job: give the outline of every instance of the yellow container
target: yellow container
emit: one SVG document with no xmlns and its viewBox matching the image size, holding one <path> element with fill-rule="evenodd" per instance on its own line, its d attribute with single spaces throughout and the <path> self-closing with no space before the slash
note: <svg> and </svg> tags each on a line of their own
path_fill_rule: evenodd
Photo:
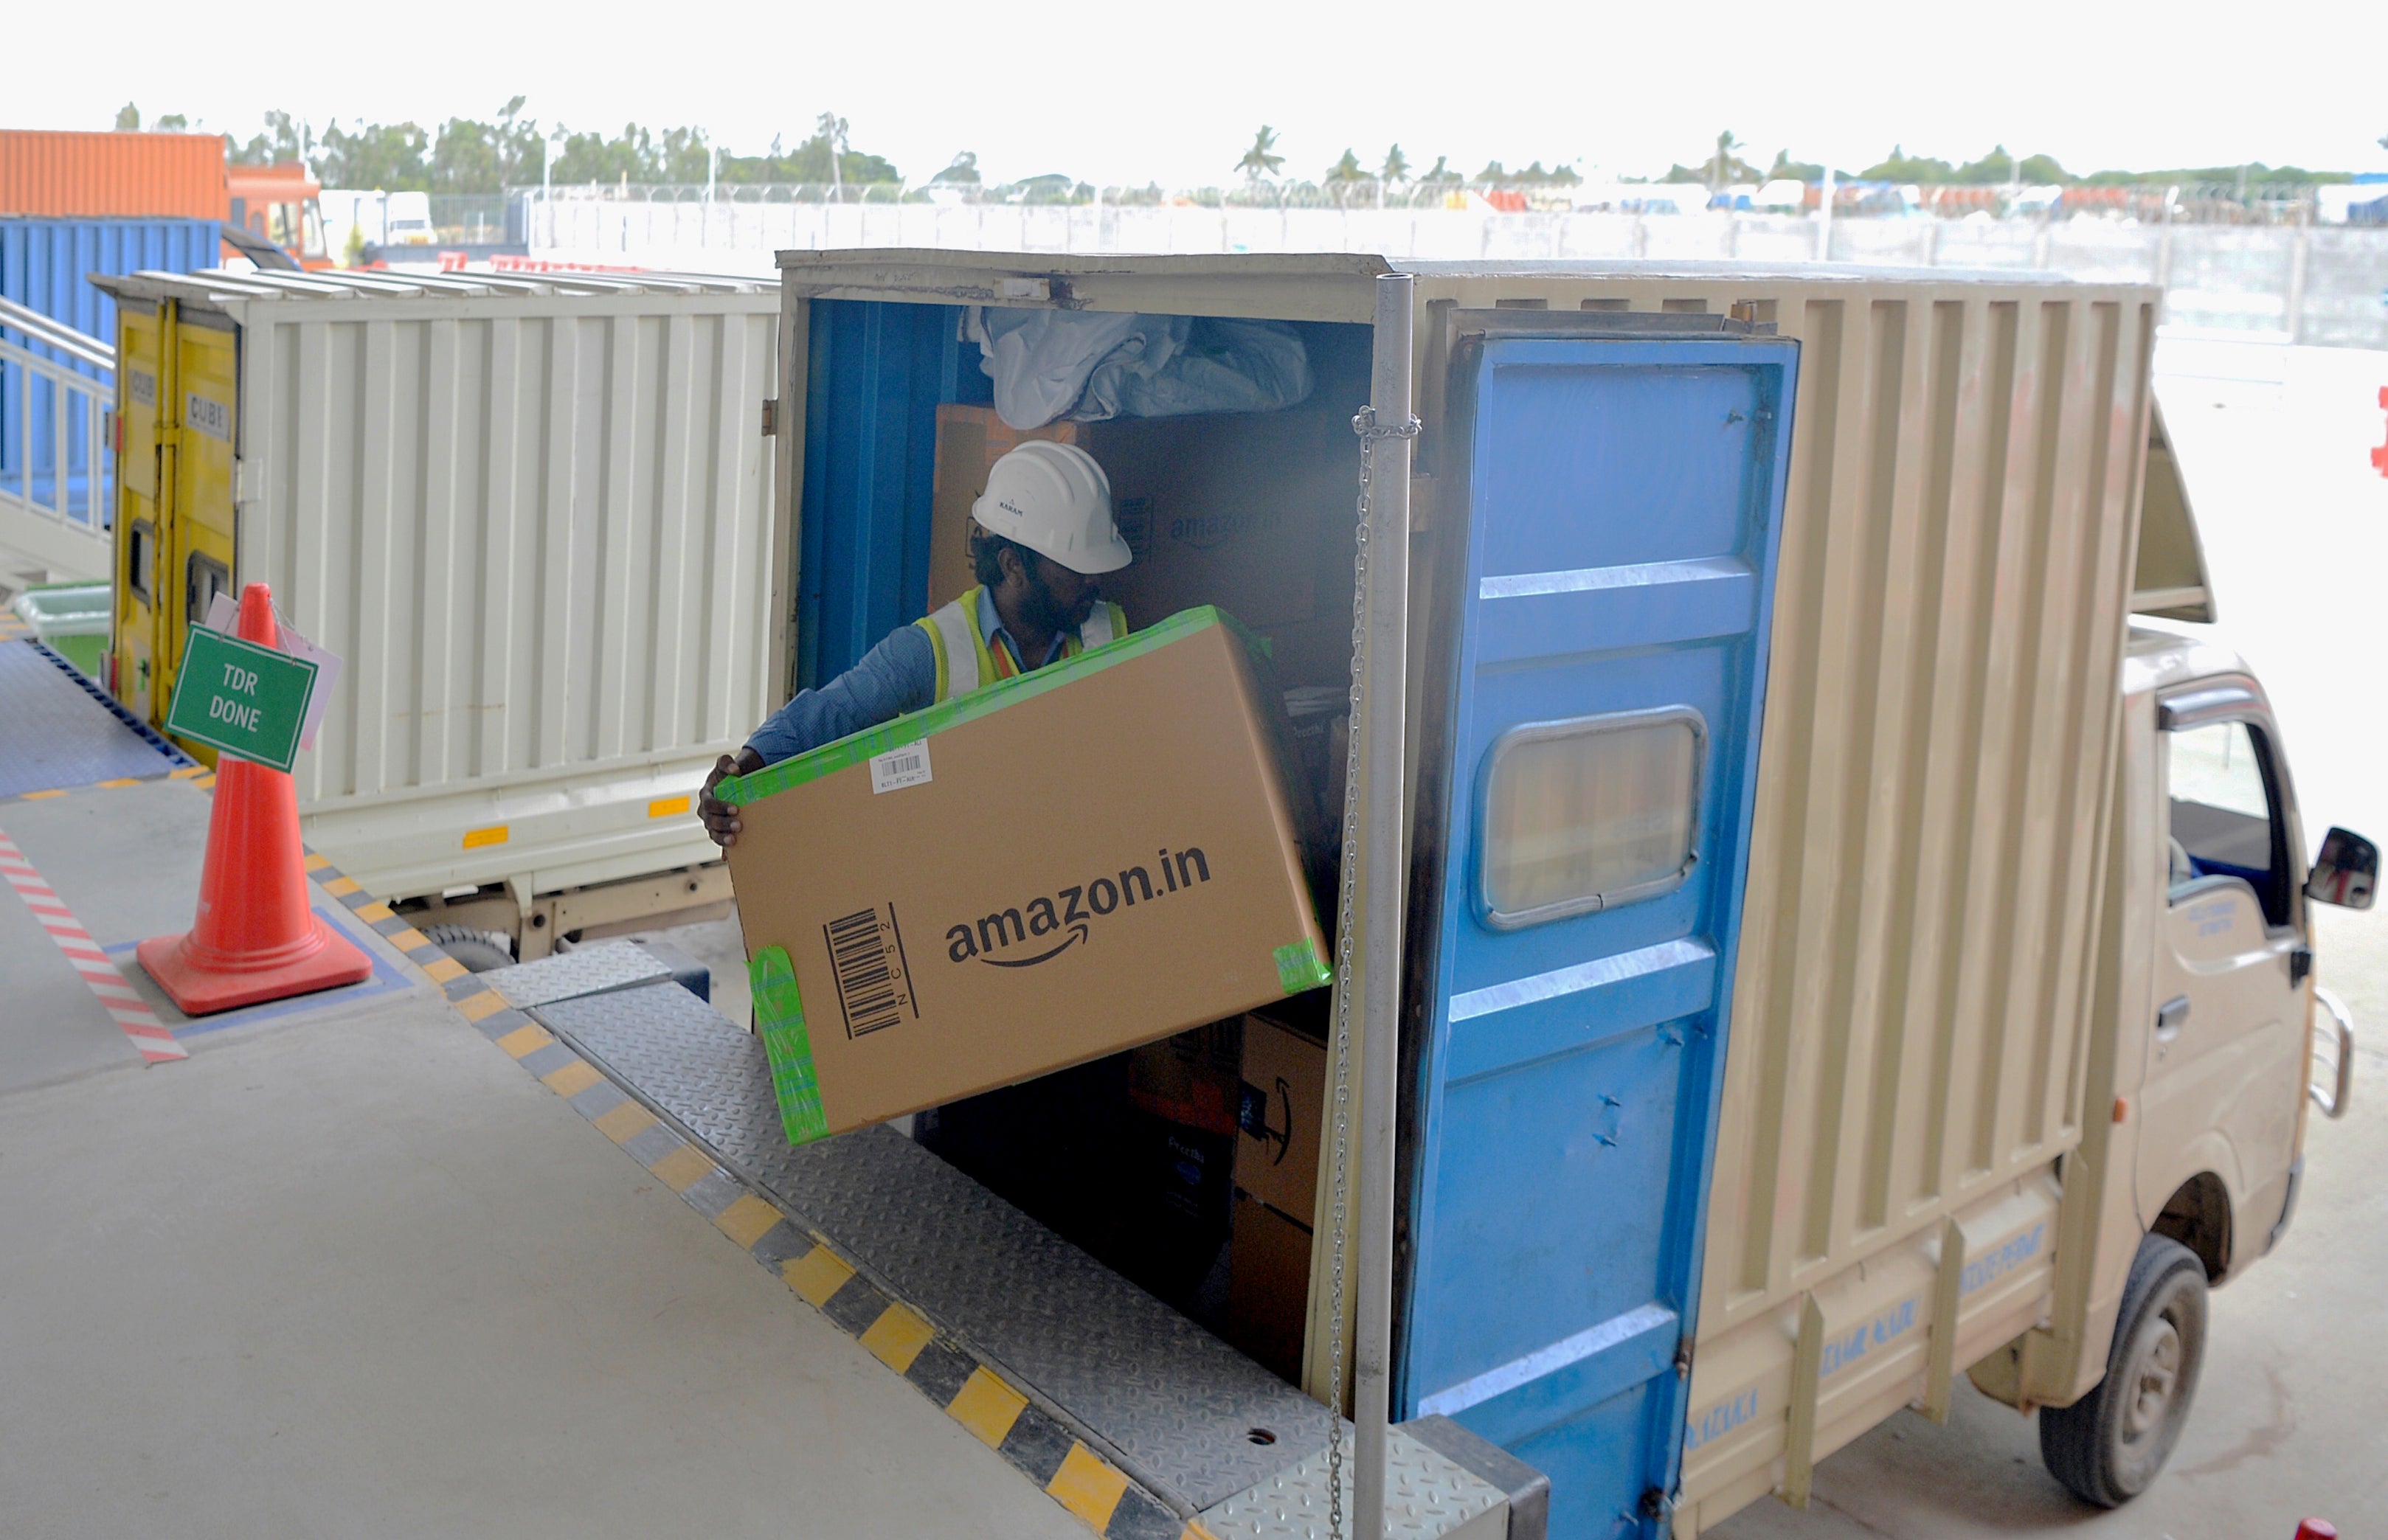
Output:
<svg viewBox="0 0 2388 1540">
<path fill-rule="evenodd" d="M 120 700 L 143 719 L 162 724 L 190 625 L 203 619 L 215 594 L 231 590 L 234 560 L 237 350 L 235 332 L 219 317 L 185 314 L 174 301 L 119 305 L 118 409 L 122 423 L 115 562 L 115 690 Z M 185 741 L 182 747 L 212 764 L 213 751 Z"/>
</svg>

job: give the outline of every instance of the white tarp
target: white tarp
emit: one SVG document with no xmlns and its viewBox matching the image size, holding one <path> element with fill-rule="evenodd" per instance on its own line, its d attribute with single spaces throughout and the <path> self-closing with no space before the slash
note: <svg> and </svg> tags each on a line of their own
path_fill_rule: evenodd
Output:
<svg viewBox="0 0 2388 1540">
<path fill-rule="evenodd" d="M 998 417 L 1014 429 L 1034 429 L 1065 417 L 1079 421 L 1275 410 L 1304 400 L 1315 385 L 1304 345 L 1295 329 L 1285 322 L 1085 311 L 972 308 L 967 334 L 983 350 Z"/>
</svg>

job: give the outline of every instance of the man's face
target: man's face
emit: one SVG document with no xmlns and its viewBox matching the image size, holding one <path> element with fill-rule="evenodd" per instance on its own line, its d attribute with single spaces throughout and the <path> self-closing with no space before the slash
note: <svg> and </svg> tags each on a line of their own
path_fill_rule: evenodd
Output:
<svg viewBox="0 0 2388 1540">
<path fill-rule="evenodd" d="M 1099 579 L 1077 573 L 1048 559 L 1032 556 L 1026 563 L 1026 593 L 1023 608 L 1031 624 L 1056 633 L 1074 631 L 1086 622 L 1099 596 Z"/>
</svg>

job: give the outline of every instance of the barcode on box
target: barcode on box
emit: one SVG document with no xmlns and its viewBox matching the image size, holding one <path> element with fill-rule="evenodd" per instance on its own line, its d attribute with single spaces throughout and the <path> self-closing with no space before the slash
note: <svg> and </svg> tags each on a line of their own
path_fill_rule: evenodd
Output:
<svg viewBox="0 0 2388 1540">
<path fill-rule="evenodd" d="M 824 927 L 844 1020 L 850 1039 L 899 1024 L 907 1009 L 917 1018 L 917 1004 L 911 996 L 899 931 L 891 903 L 883 912 L 877 907 L 850 914 Z"/>
<path fill-rule="evenodd" d="M 923 740 L 871 757 L 869 761 L 874 795 L 926 782 L 933 778 L 927 741 Z"/>
</svg>

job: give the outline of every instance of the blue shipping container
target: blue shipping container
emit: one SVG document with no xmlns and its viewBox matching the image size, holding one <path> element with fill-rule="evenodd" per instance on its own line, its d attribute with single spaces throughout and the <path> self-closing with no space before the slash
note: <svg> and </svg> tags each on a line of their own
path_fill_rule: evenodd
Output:
<svg viewBox="0 0 2388 1540">
<path fill-rule="evenodd" d="M 220 238 L 217 221 L 190 219 L 0 218 L 0 296 L 114 346 L 114 301 L 86 281 L 91 274 L 122 275 L 141 271 L 194 271 L 218 265 Z"/>
<path fill-rule="evenodd" d="M 113 347 L 115 343 L 115 301 L 87 281 L 94 274 L 121 275 L 141 271 L 197 271 L 219 263 L 218 222 L 198 219 L 0 218 L 0 296 Z M 56 387 L 10 366 L 0 368 L 0 486 L 46 504 L 62 490 L 69 506 L 78 509 L 106 508 L 88 483 L 95 461 L 89 431 L 75 413 L 67 425 L 66 488 L 57 488 Z M 34 344 L 32 351 L 86 375 L 105 378 L 105 371 Z M 28 340 L 12 332 L 9 340 L 20 346 Z"/>
</svg>

